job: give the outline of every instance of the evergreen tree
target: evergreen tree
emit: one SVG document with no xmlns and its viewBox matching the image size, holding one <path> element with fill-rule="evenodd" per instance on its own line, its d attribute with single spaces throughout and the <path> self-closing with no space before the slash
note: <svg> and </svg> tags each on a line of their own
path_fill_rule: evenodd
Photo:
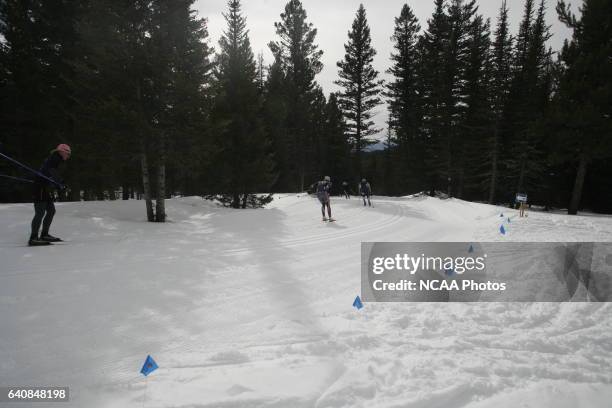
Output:
<svg viewBox="0 0 612 408">
<path fill-rule="evenodd" d="M 530 43 L 532 38 L 534 7 L 535 0 L 525 0 L 523 18 L 520 25 L 516 43 L 516 47 L 514 55 L 514 69 L 520 72 L 527 63 L 527 57 Z"/>
<path fill-rule="evenodd" d="M 453 183 L 459 190 L 465 169 L 461 152 L 465 149 L 463 137 L 467 107 L 466 78 L 470 55 L 470 37 L 474 16 L 477 10 L 474 1 L 452 0 L 445 11 L 445 1 L 436 0 L 436 9 L 420 42 L 422 56 L 423 106 L 424 111 L 423 122 L 423 130 L 427 143 L 427 164 L 432 191 L 445 185 L 447 193 L 451 196 Z"/>
<path fill-rule="evenodd" d="M 577 164 L 568 213 L 576 215 L 580 207 L 588 167 L 595 160 L 604 160 L 612 157 L 612 102 L 612 23 L 612 4 L 605 0 L 585 0 L 580 10 L 582 18 L 576 18 L 564 1 L 560 0 L 557 5 L 557 12 L 561 21 L 574 30 L 571 41 L 566 41 L 561 54 L 562 72 L 557 92 L 555 96 L 553 123 L 555 127 L 556 161 Z M 600 185 L 596 188 L 601 191 L 605 187 Z"/>
<path fill-rule="evenodd" d="M 422 144 L 419 139 L 419 133 L 421 115 L 420 108 L 419 79 L 419 65 L 420 61 L 417 44 L 420 28 L 418 20 L 409 6 L 405 4 L 402 8 L 400 16 L 395 18 L 394 34 L 391 38 L 394 44 L 394 51 L 391 55 L 392 67 L 387 71 L 393 76 L 393 80 L 387 84 L 385 95 L 388 99 L 389 119 L 389 137 L 393 131 L 394 138 L 393 142 L 397 147 L 399 156 L 396 169 L 400 176 L 397 181 L 401 183 L 400 189 L 419 186 L 418 175 L 422 173 L 424 167 L 420 165 L 422 158 Z M 391 151 L 391 139 L 387 149 Z"/>
<path fill-rule="evenodd" d="M 534 20 L 534 0 L 526 0 L 524 15 L 520 28 L 515 50 L 512 85 L 505 115 L 505 125 L 508 130 L 506 138 L 506 149 L 509 153 L 509 157 L 506 161 L 508 182 L 506 184 L 507 196 L 511 197 L 513 191 L 523 192 L 541 187 L 543 168 L 543 162 L 541 141 L 542 137 L 541 132 L 537 129 L 538 123 L 543 119 L 550 95 L 547 89 L 547 73 L 551 60 L 550 55 L 545 45 L 550 36 L 549 29 L 545 22 L 545 2 L 542 0 Z"/>
<path fill-rule="evenodd" d="M 224 202 L 228 202 L 232 208 L 245 208 L 249 205 L 259 204 L 254 193 L 269 190 L 273 165 L 269 152 L 269 145 L 261 118 L 261 100 L 257 85 L 257 70 L 246 27 L 246 20 L 241 11 L 240 0 L 228 0 L 228 11 L 224 16 L 227 23 L 227 28 L 220 41 L 220 53 L 217 58 L 215 93 L 215 102 L 212 114 L 213 122 L 217 133 L 216 140 L 219 150 L 215 160 L 216 187 Z"/>
<path fill-rule="evenodd" d="M 287 121 L 288 113 L 288 97 L 286 91 L 286 78 L 280 62 L 277 57 L 275 61 L 269 68 L 264 91 L 264 97 L 263 118 L 267 133 L 270 137 L 272 150 L 274 152 L 275 166 L 273 171 L 274 175 L 272 183 L 272 191 L 279 192 L 292 185 L 292 180 L 289 168 L 290 159 Z"/>
<path fill-rule="evenodd" d="M 150 60 L 147 56 L 145 30 L 150 27 L 151 10 L 143 1 L 126 4 L 109 1 L 88 2 L 78 25 L 79 39 L 78 46 L 82 53 L 75 61 L 76 73 L 72 86 L 78 102 L 77 116 L 79 129 L 75 141 L 79 154 L 74 154 L 71 165 L 82 167 L 78 175 L 70 181 L 73 188 L 84 191 L 86 199 L 104 199 L 104 190 L 114 190 L 115 185 L 130 186 L 144 192 L 148 221 L 154 221 L 151 185 L 149 181 L 148 153 L 145 148 L 150 137 L 151 118 L 148 99 L 151 94 L 146 85 L 151 83 L 149 72 Z M 83 157 L 108 164 L 97 168 L 80 161 Z"/>
<path fill-rule="evenodd" d="M 506 107 L 511 84 L 510 80 L 511 76 L 512 50 L 513 39 L 510 34 L 508 18 L 508 10 L 506 1 L 504 0 L 501 7 L 498 19 L 493 46 L 492 55 L 491 101 L 493 113 L 493 126 L 489 143 L 489 150 L 487 155 L 485 156 L 490 164 L 490 170 L 485 170 L 484 173 L 489 180 L 488 191 L 488 203 L 493 204 L 495 200 L 500 168 L 501 139 L 503 132 L 503 114 Z"/>
<path fill-rule="evenodd" d="M 312 111 L 310 107 L 314 100 L 317 86 L 315 76 L 321 72 L 323 66 L 320 60 L 323 53 L 315 43 L 317 31 L 312 24 L 307 22 L 307 14 L 300 0 L 290 0 L 281 14 L 281 21 L 275 23 L 276 32 L 279 37 L 278 41 L 269 43 L 271 51 L 282 68 L 286 80 L 285 85 L 287 116 L 285 123 L 287 127 L 287 147 L 283 149 L 289 152 L 291 159 L 279 166 L 284 170 L 288 172 L 294 181 L 287 188 L 300 191 L 304 190 L 306 174 L 310 172 L 313 160 L 312 154 L 314 150 L 308 133 L 309 123 L 312 119 L 309 115 Z"/>
<path fill-rule="evenodd" d="M 82 6 L 87 2 L 63 2 L 7 0 L 0 2 L 0 40 L 2 52 L 2 72 L 0 102 L 2 108 L 0 112 L 0 126 L 6 151 L 36 167 L 54 146 L 61 142 L 70 142 L 74 141 L 75 125 L 74 118 L 71 114 L 74 107 L 74 98 L 69 88 L 69 82 L 73 74 L 71 61 L 78 50 L 75 46 L 76 38 L 76 21 Z M 13 195 L 12 200 L 30 200 L 29 188 L 16 189 L 18 196 Z"/>
<path fill-rule="evenodd" d="M 176 187 L 194 191 L 204 148 L 200 130 L 205 127 L 208 103 L 206 94 L 210 71 L 209 56 L 211 52 L 205 41 L 207 36 L 205 20 L 197 19 L 191 9 L 193 1 L 175 0 L 170 2 L 140 2 L 123 3 L 100 1 L 90 3 L 79 24 L 79 48 L 83 50 L 83 56 L 75 62 L 77 74 L 73 85 L 79 101 L 79 136 L 76 143 L 88 157 L 109 163 L 102 170 L 78 181 L 88 186 L 93 183 L 110 190 L 121 184 L 126 192 L 127 188 L 142 189 L 146 204 L 148 221 L 165 221 L 164 201 L 170 188 Z M 186 175 L 183 186 L 167 186 L 166 173 L 172 174 L 171 181 Z M 142 182 L 136 182 L 138 172 Z"/>
<path fill-rule="evenodd" d="M 378 79 L 379 72 L 375 70 L 372 64 L 376 52 L 371 43 L 370 29 L 367 21 L 365 9 L 361 3 L 348 35 L 349 39 L 345 46 L 345 55 L 343 60 L 337 63 L 340 79 L 334 82 L 344 88 L 339 97 L 340 104 L 343 110 L 351 143 L 354 149 L 356 158 L 356 170 L 358 174 L 362 175 L 362 154 L 364 147 L 371 143 L 370 137 L 381 130 L 374 128 L 374 123 L 371 119 L 374 114 L 373 109 L 382 103 L 380 96 L 383 81 Z"/>
<path fill-rule="evenodd" d="M 481 200 L 484 198 L 484 193 L 483 183 L 487 184 L 486 172 L 490 164 L 488 159 L 491 155 L 491 145 L 490 141 L 493 115 L 492 108 L 491 80 L 492 74 L 491 53 L 490 22 L 479 15 L 473 19 L 469 36 L 469 55 L 464 85 L 465 93 L 465 117 L 459 132 L 461 139 L 459 146 L 459 169 L 457 189 L 457 196 L 461 198 L 469 197 Z"/>
<path fill-rule="evenodd" d="M 153 27 L 151 41 L 154 46 L 149 48 L 154 62 L 152 71 L 155 84 L 155 99 L 157 110 L 154 120 L 157 136 L 154 141 L 156 173 L 156 221 L 163 221 L 165 211 L 164 202 L 170 187 L 178 187 L 176 179 L 171 178 L 172 184 L 167 186 L 166 174 L 178 172 L 188 181 L 196 182 L 196 177 L 201 171 L 196 163 L 201 163 L 201 154 L 205 147 L 201 142 L 201 130 L 205 122 L 204 112 L 207 108 L 206 95 L 202 88 L 208 84 L 211 68 L 209 57 L 211 51 L 205 42 L 208 36 L 205 21 L 196 17 L 191 9 L 194 0 L 153 1 Z"/>
<path fill-rule="evenodd" d="M 441 149 L 443 156 L 440 169 L 442 176 L 447 178 L 447 192 L 449 196 L 453 195 L 452 186 L 456 188 L 455 194 L 461 198 L 465 169 L 465 164 L 463 152 L 467 149 L 465 137 L 465 126 L 469 105 L 468 82 L 467 78 L 472 51 L 470 47 L 473 42 L 472 33 L 473 18 L 477 10 L 474 0 L 452 0 L 448 8 L 449 40 L 445 55 L 444 76 L 443 119 L 444 129 Z"/>
<path fill-rule="evenodd" d="M 443 158 L 442 153 L 444 148 L 443 137 L 444 126 L 443 117 L 445 86 L 445 51 L 448 46 L 450 33 L 448 18 L 445 12 L 446 4 L 445 0 L 435 0 L 435 9 L 433 15 L 428 21 L 428 26 L 419 40 L 419 46 L 421 59 L 420 70 L 420 90 L 423 116 L 421 130 L 423 139 L 426 144 L 424 158 L 426 166 L 425 178 L 432 195 L 436 189 L 440 187 L 440 164 Z"/>
</svg>

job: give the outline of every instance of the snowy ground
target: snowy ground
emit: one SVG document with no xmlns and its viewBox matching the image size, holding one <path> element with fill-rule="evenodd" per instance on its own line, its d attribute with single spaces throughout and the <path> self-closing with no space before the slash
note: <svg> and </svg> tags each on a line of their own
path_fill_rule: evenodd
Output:
<svg viewBox="0 0 612 408">
<path fill-rule="evenodd" d="M 363 208 L 358 200 L 333 199 L 336 224 L 321 224 L 317 202 L 309 196 L 280 195 L 268 209 L 239 211 L 218 208 L 198 198 L 168 200 L 169 224 L 144 223 L 144 203 L 136 201 L 60 203 L 52 232 L 70 242 L 50 247 L 30 248 L 25 246 L 32 205 L 0 205 L 0 385 L 70 385 L 71 403 L 47 406 L 97 407 L 384 407 L 421 408 L 610 407 L 612 403 L 612 307 L 608 304 L 564 303 L 506 304 L 367 304 L 359 313 L 350 306 L 360 287 L 360 241 L 611 241 L 612 217 L 570 217 L 560 214 L 531 213 L 528 219 L 517 219 L 515 211 L 461 201 L 426 198 L 375 198 L 375 208 Z M 160 367 L 146 383 L 139 371 L 147 354 L 153 355 Z M 499 235 L 500 211 L 513 218 L 506 236 Z"/>
</svg>

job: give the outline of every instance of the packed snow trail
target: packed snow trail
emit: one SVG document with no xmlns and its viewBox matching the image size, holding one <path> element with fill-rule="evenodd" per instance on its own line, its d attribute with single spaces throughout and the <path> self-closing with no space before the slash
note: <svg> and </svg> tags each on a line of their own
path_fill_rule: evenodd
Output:
<svg viewBox="0 0 612 408">
<path fill-rule="evenodd" d="M 515 407 L 606 407 L 612 396 L 612 308 L 607 304 L 368 304 L 359 312 L 350 306 L 360 289 L 360 242 L 365 241 L 478 241 L 506 240 L 529 241 L 609 241 L 612 218 L 530 213 L 527 219 L 516 218 L 516 211 L 454 200 L 373 197 L 374 208 L 364 207 L 360 199 L 332 199 L 334 223 L 321 223 L 319 201 L 306 195 L 281 195 L 265 210 L 228 210 L 194 197 L 167 201 L 168 224 L 145 223 L 142 201 L 59 203 L 52 233 L 69 242 L 42 248 L 25 247 L 32 210 L 29 204 L 0 205 L 0 385 L 70 385 L 71 407 L 142 407 L 145 382 L 139 371 L 147 354 L 151 354 L 161 367 L 148 377 L 146 407 Z M 498 233 L 501 212 L 512 219 L 505 237 Z"/>
</svg>

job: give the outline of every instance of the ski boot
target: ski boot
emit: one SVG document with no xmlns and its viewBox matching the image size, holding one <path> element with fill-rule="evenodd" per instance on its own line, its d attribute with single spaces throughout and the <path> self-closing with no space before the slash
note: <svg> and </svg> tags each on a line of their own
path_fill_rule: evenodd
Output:
<svg viewBox="0 0 612 408">
<path fill-rule="evenodd" d="M 52 244 L 48 241 L 45 241 L 40 239 L 37 237 L 31 237 L 28 242 L 28 245 L 31 246 L 44 246 Z"/>
<path fill-rule="evenodd" d="M 41 241 L 45 241 L 50 243 L 55 242 L 62 242 L 62 239 L 55 237 L 49 234 L 44 234 L 46 235 L 41 235 L 40 239 Z"/>
</svg>

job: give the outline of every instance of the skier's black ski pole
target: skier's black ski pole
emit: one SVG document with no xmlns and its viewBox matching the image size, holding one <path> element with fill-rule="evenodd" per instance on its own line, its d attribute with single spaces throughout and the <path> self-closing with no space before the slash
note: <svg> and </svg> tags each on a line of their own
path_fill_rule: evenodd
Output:
<svg viewBox="0 0 612 408">
<path fill-rule="evenodd" d="M 50 182 L 61 188 L 64 186 L 51 178 L 27 166 L 8 156 L 7 156 L 0 152 L 0 157 L 2 157 L 30 172 L 40 177 L 45 179 Z"/>
<path fill-rule="evenodd" d="M 24 182 L 33 183 L 33 180 L 26 179 L 12 176 L 6 175 L 4 175 L 0 174 L 0 177 L 2 177 L 10 179 Z"/>
</svg>

